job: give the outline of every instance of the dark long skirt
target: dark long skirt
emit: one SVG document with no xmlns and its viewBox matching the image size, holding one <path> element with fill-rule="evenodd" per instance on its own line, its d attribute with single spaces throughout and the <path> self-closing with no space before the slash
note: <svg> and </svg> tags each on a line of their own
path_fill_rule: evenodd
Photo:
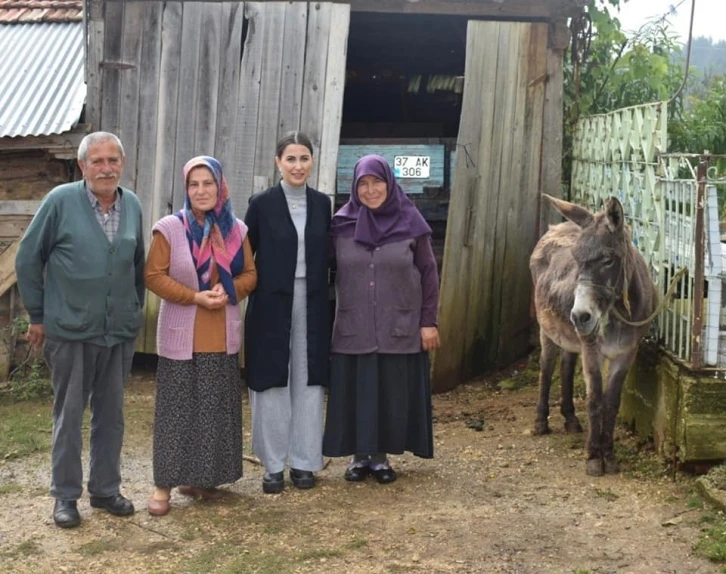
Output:
<svg viewBox="0 0 726 574">
<path fill-rule="evenodd" d="M 401 454 L 406 450 L 420 457 L 433 458 L 433 440 L 429 358 L 427 352 L 401 355 L 373 353 L 362 355 L 333 354 L 331 362 L 331 379 L 323 446 L 323 454 L 334 457 L 356 454 L 374 454 L 378 453 Z"/>
<path fill-rule="evenodd" d="M 242 387 L 237 355 L 222 353 L 194 353 L 191 360 L 172 360 L 160 357 L 158 362 L 153 447 L 153 462 L 154 482 L 156 486 L 168 488 L 185 485 L 207 488 L 234 482 L 242 476 L 242 423 L 241 400 Z"/>
</svg>

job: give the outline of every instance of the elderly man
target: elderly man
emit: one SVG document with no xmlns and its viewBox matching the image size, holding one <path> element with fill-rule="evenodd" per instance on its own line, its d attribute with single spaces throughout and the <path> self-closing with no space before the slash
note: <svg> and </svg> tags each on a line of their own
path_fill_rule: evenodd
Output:
<svg viewBox="0 0 726 574">
<path fill-rule="evenodd" d="M 42 347 L 51 371 L 51 380 L 54 391 L 51 495 L 55 498 L 54 521 L 59 527 L 70 528 L 81 524 L 76 502 L 82 492 L 82 419 L 85 406 L 90 401 L 91 412 L 89 493 L 91 506 L 118 516 L 133 515 L 134 505 L 120 493 L 120 457 L 124 428 L 123 410 L 124 386 L 130 370 L 135 339 L 142 324 L 144 247 L 141 206 L 136 194 L 118 185 L 124 164 L 124 150 L 118 138 L 111 133 L 97 132 L 85 137 L 78 148 L 78 164 L 83 174 L 83 181 L 57 186 L 45 197 L 21 241 L 16 260 L 16 273 L 21 296 L 29 315 L 28 342 L 37 349 Z"/>
</svg>

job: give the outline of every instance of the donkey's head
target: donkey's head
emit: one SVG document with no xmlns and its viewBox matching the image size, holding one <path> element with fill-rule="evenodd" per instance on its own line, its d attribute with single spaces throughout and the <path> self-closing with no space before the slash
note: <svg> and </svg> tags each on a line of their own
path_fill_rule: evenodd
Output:
<svg viewBox="0 0 726 574">
<path fill-rule="evenodd" d="M 615 197 L 610 197 L 602 211 L 594 214 L 579 206 L 562 200 L 546 196 L 561 214 L 581 228 L 580 234 L 572 249 L 572 255 L 577 266 L 577 277 L 574 289 L 574 304 L 570 314 L 570 319 L 579 335 L 586 336 L 596 333 L 601 325 L 602 320 L 624 291 L 629 257 L 629 230 L 625 224 L 622 205 Z"/>
</svg>

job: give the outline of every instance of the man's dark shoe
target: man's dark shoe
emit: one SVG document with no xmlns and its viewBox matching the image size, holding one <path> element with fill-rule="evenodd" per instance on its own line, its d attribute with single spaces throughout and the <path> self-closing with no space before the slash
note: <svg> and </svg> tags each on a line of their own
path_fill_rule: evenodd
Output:
<svg viewBox="0 0 726 574">
<path fill-rule="evenodd" d="M 389 466 L 386 466 L 375 469 L 372 469 L 371 472 L 376 479 L 380 484 L 385 484 L 394 482 L 397 478 L 395 471 Z"/>
<path fill-rule="evenodd" d="M 362 466 L 351 466 L 347 468 L 345 472 L 344 477 L 346 481 L 355 482 L 360 482 L 365 480 L 370 473 L 370 468 L 367 464 Z"/>
<path fill-rule="evenodd" d="M 90 505 L 94 508 L 103 509 L 116 516 L 127 516 L 132 515 L 135 511 L 134 507 L 131 501 L 120 494 L 118 494 L 108 497 L 104 497 L 90 496 Z"/>
<path fill-rule="evenodd" d="M 264 472 L 263 481 L 262 485 L 264 494 L 277 494 L 282 492 L 284 488 L 284 473 L 282 472 L 272 473 Z"/>
<path fill-rule="evenodd" d="M 290 471 L 290 478 L 293 484 L 296 488 L 303 489 L 309 489 L 315 487 L 315 477 L 313 473 L 314 472 L 299 470 L 291 468 Z"/>
<path fill-rule="evenodd" d="M 79 526 L 81 522 L 81 518 L 77 508 L 77 504 L 75 500 L 64 500 L 56 499 L 54 508 L 53 517 L 55 523 L 58 527 L 65 528 L 73 528 Z"/>
</svg>

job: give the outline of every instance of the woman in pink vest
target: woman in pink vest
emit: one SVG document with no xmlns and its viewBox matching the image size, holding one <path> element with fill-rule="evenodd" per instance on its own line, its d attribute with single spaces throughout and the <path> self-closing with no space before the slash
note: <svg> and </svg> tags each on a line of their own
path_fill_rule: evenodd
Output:
<svg viewBox="0 0 726 574">
<path fill-rule="evenodd" d="M 164 217 L 155 225 L 145 271 L 146 287 L 162 299 L 158 319 L 157 342 L 158 362 L 153 454 L 154 491 L 148 502 L 148 513 L 156 515 L 168 514 L 171 489 L 176 486 L 181 494 L 211 500 L 221 498 L 218 485 L 236 482 L 242 475 L 242 442 L 241 383 L 238 359 L 241 343 L 241 320 L 239 304 L 256 287 L 257 275 L 245 224 L 234 216 L 220 162 L 210 156 L 199 156 L 187 162 L 183 169 L 186 187 L 185 205 L 178 213 Z"/>
<path fill-rule="evenodd" d="M 331 377 L 322 453 L 328 456 L 352 456 L 345 475 L 347 481 L 363 481 L 369 474 L 382 484 L 396 481 L 396 475 L 387 458 L 387 454 L 402 454 L 405 450 L 424 458 L 433 457 L 432 415 L 428 352 L 440 346 L 437 325 L 438 295 L 438 274 L 431 243 L 431 229 L 396 181 L 387 160 L 377 155 L 369 155 L 360 159 L 355 167 L 350 199 L 333 217 L 331 227 L 334 239 L 337 265 L 336 284 L 336 311 L 331 348 Z"/>
</svg>

